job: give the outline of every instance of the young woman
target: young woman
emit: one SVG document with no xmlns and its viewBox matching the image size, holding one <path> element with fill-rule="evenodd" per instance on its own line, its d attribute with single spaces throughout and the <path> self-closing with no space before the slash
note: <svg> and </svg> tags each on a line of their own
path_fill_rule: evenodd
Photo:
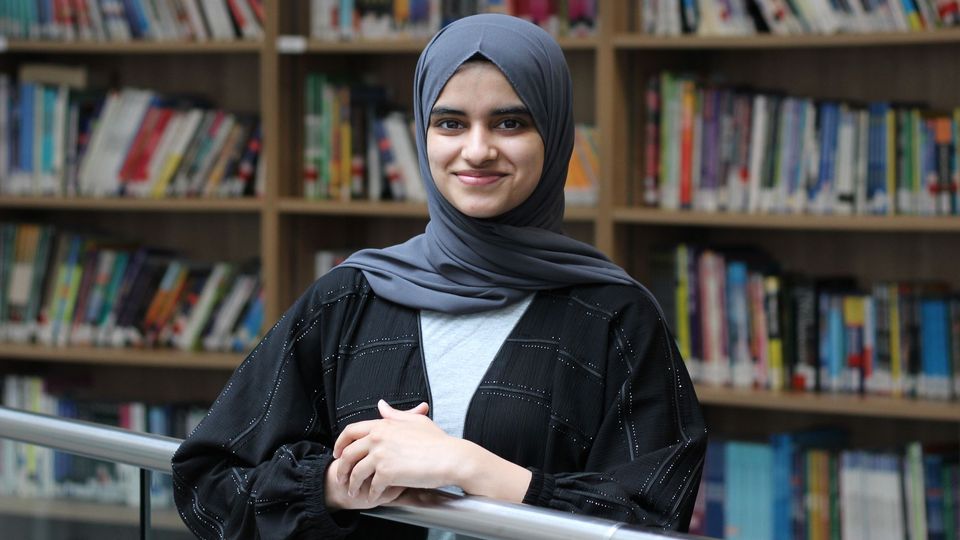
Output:
<svg viewBox="0 0 960 540">
<path fill-rule="evenodd" d="M 562 234 L 563 187 L 574 138 L 570 76 L 560 47 L 538 26 L 503 15 L 479 15 L 459 20 L 439 32 L 422 53 L 415 74 L 414 101 L 417 145 L 431 219 L 424 234 L 389 249 L 361 251 L 311 285 L 238 368 L 204 420 L 179 449 L 173 460 L 176 503 L 184 520 L 199 538 L 419 538 L 424 530 L 359 516 L 354 510 L 392 503 L 409 489 L 455 486 L 467 493 L 663 528 L 684 529 L 688 524 L 701 473 L 706 433 L 693 387 L 653 295 L 595 249 Z"/>
</svg>

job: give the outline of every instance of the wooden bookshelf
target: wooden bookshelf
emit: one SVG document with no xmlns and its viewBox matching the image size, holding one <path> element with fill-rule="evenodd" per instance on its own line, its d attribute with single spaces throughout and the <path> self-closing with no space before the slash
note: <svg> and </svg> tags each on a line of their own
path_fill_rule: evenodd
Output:
<svg viewBox="0 0 960 540">
<path fill-rule="evenodd" d="M 633 6 L 617 0 L 599 0 L 600 30 L 596 38 L 559 40 L 571 60 L 576 95 L 588 97 L 576 104 L 577 120 L 595 124 L 600 145 L 599 202 L 595 208 L 567 207 L 566 219 L 578 233 L 642 279 L 651 248 L 679 240 L 779 247 L 793 267 L 818 275 L 853 274 L 870 280 L 933 275 L 960 289 L 960 264 L 953 255 L 960 240 L 960 217 L 761 215 L 668 211 L 630 206 L 638 181 L 636 157 L 642 153 L 643 87 L 647 77 L 663 69 L 726 74 L 730 84 L 777 90 L 789 94 L 854 101 L 923 101 L 938 109 L 960 105 L 960 29 L 921 32 L 819 36 L 653 37 L 633 33 Z M 146 71 L 160 83 L 171 77 L 169 66 L 152 74 L 152 65 L 182 56 L 192 67 L 236 63 L 225 81 L 218 70 L 192 69 L 198 88 L 212 89 L 214 101 L 240 96 L 254 102 L 262 119 L 267 183 L 263 198 L 157 200 L 0 197 L 0 213 L 31 217 L 34 212 L 59 223 L 102 221 L 107 226 L 123 227 L 133 217 L 161 225 L 133 230 L 133 237 L 196 247 L 200 229 L 215 230 L 220 251 L 260 255 L 267 294 L 265 325 L 273 324 L 312 277 L 312 257 L 317 249 L 353 249 L 365 243 L 383 245 L 406 240 L 428 216 L 424 203 L 312 201 L 299 198 L 303 73 L 332 66 L 374 73 L 402 100 L 409 98 L 413 64 L 427 39 L 327 42 L 297 34 L 304 19 L 288 15 L 304 10 L 307 3 L 268 1 L 263 41 L 214 43 L 67 43 L 5 42 L 5 59 L 12 65 L 21 60 L 73 61 L 122 64 L 120 69 Z M 704 407 L 732 411 L 729 418 L 754 411 L 774 416 L 809 414 L 850 426 L 867 417 L 878 422 L 945 423 L 944 438 L 957 443 L 960 403 L 903 399 L 748 390 L 697 386 Z M 38 347 L 0 343 L 0 359 L 19 365 L 34 362 L 49 371 L 59 364 L 97 369 L 171 368 L 165 376 L 176 379 L 182 369 L 231 370 L 242 361 L 242 355 L 143 350 Z M 731 427 L 721 423 L 709 427 L 718 436 Z M 232 228 L 238 220 L 249 226 L 240 233 Z M 13 504 L 0 497 L 0 513 Z"/>
<path fill-rule="evenodd" d="M 47 363 L 63 363 L 93 365 L 104 365 L 190 369 L 204 369 L 231 370 L 237 367 L 245 357 L 241 354 L 232 353 L 192 352 L 169 349 L 137 349 L 94 347 L 58 347 L 4 343 L 0 347 L 0 358 L 12 360 L 24 360 Z"/>
<path fill-rule="evenodd" d="M 699 212 L 695 211 L 671 211 L 641 208 L 616 208 L 613 213 L 615 222 L 623 224 L 635 224 L 665 226 L 685 226 L 752 229 L 767 229 L 890 233 L 894 232 L 939 233 L 960 233 L 960 217 L 886 216 L 872 216 L 866 215 L 844 216 L 803 214 L 795 215 L 773 215 Z"/>
<path fill-rule="evenodd" d="M 73 522 L 118 525 L 137 527 L 139 523 L 139 507 L 55 499 L 43 499 L 2 496 L 0 500 L 0 515 L 12 515 L 33 518 L 40 520 L 53 520 Z M 163 530 L 188 532 L 187 529 L 174 509 L 156 509 L 151 512 L 151 527 Z"/>
<path fill-rule="evenodd" d="M 620 50 L 670 50 L 693 49 L 728 50 L 744 49 L 749 50 L 872 47 L 953 44 L 960 43 L 960 29 L 953 28 L 929 31 L 823 35 L 780 35 L 762 34 L 750 36 L 688 36 L 664 37 L 625 33 L 615 35 L 612 39 L 614 47 Z"/>
<path fill-rule="evenodd" d="M 327 41 L 315 39 L 305 40 L 305 48 L 301 51 L 297 50 L 299 46 L 291 47 L 299 52 L 307 52 L 317 54 L 415 54 L 419 55 L 427 43 L 429 39 L 396 38 L 398 39 L 374 40 L 339 41 Z M 596 49 L 598 45 L 598 39 L 592 38 L 562 38 L 557 41 L 565 51 L 588 51 Z"/>
<path fill-rule="evenodd" d="M 703 405 L 714 406 L 770 410 L 797 413 L 811 413 L 830 416 L 865 417 L 951 422 L 960 422 L 960 404 L 950 401 L 931 401 L 875 396 L 864 396 L 840 394 L 829 394 L 741 389 L 698 385 L 696 389 L 698 397 Z"/>
<path fill-rule="evenodd" d="M 261 200 L 253 198 L 213 199 L 192 198 L 188 199 L 149 199 L 115 198 L 65 197 L 24 197 L 0 196 L 0 208 L 11 209 L 49 209 L 103 212 L 126 211 L 161 212 L 222 213 L 256 213 L 262 210 L 263 204 Z"/>
<path fill-rule="evenodd" d="M 317 215 L 366 216 L 382 218 L 419 218 L 426 219 L 428 215 L 426 203 L 397 202 L 387 201 L 358 201 L 342 202 L 319 200 L 308 200 L 290 197 L 279 199 L 278 208 L 281 214 L 290 215 Z M 568 206 L 565 210 L 565 217 L 566 221 L 589 222 L 595 219 L 597 214 L 596 208 L 579 206 Z"/>
<path fill-rule="evenodd" d="M 0 44 L 0 49 L 7 53 L 70 54 L 96 54 L 111 55 L 134 54 L 167 54 L 186 55 L 217 54 L 249 54 L 258 53 L 263 45 L 257 41 L 218 41 L 196 42 L 158 41 L 102 42 L 30 41 L 12 40 Z"/>
</svg>

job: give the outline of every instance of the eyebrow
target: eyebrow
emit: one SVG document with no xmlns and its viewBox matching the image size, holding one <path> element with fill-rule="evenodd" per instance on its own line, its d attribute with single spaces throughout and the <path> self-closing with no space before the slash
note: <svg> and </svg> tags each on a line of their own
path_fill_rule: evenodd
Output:
<svg viewBox="0 0 960 540">
<path fill-rule="evenodd" d="M 496 116 L 519 115 L 532 116 L 528 109 L 524 106 L 520 105 L 521 106 L 511 106 L 494 109 L 489 112 L 489 116 Z M 438 106 L 433 108 L 430 114 L 432 116 L 442 115 L 457 116 L 468 116 L 465 112 L 461 110 L 449 107 Z"/>
</svg>

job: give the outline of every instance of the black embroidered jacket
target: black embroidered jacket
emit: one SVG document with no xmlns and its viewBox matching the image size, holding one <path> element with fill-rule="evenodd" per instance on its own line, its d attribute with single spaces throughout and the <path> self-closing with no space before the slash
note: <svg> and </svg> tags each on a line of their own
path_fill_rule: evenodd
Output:
<svg viewBox="0 0 960 540">
<path fill-rule="evenodd" d="M 469 405 L 463 436 L 534 473 L 524 503 L 616 520 L 680 530 L 687 528 L 698 486 L 706 443 L 706 430 L 688 373 L 653 300 L 638 287 L 597 285 L 538 292 L 489 367 Z M 425 530 L 386 522 L 348 512 L 328 512 L 324 503 L 324 478 L 333 442 L 348 423 L 379 418 L 376 403 L 381 398 L 402 409 L 431 399 L 421 351 L 418 312 L 377 297 L 359 270 L 340 268 L 315 281 L 239 366 L 203 421 L 173 456 L 175 499 L 182 518 L 198 538 L 422 538 Z"/>
</svg>

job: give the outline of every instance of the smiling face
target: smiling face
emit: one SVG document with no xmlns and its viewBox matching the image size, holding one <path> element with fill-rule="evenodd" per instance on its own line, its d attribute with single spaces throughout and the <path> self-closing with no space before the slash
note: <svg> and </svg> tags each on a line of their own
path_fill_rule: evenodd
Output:
<svg viewBox="0 0 960 540">
<path fill-rule="evenodd" d="M 529 112 L 501 71 L 492 63 L 484 61 L 465 62 L 449 80 L 433 106 L 426 137 L 428 162 L 435 183 L 442 196 L 462 213 L 475 218 L 488 218 L 498 216 L 518 206 L 529 197 L 539 183 L 544 161 L 544 144 Z"/>
</svg>

